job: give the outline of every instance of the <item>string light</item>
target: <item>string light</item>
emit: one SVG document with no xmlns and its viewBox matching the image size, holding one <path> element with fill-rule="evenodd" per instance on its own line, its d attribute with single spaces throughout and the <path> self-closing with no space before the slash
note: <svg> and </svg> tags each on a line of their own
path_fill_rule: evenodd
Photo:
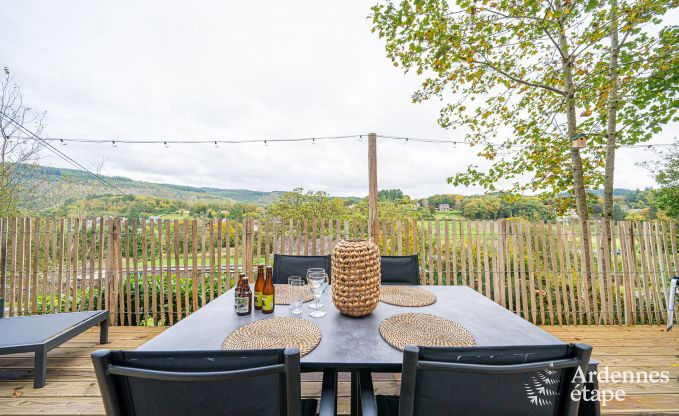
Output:
<svg viewBox="0 0 679 416">
<path fill-rule="evenodd" d="M 161 144 L 168 149 L 170 144 L 185 144 L 190 145 L 207 144 L 211 144 L 218 148 L 222 144 L 242 144 L 263 143 L 267 148 L 271 142 L 300 142 L 309 141 L 315 144 L 320 140 L 332 140 L 357 139 L 359 143 L 363 143 L 363 135 L 346 135 L 338 136 L 297 138 L 281 139 L 254 139 L 248 140 L 244 139 L 222 140 L 218 139 L 200 140 L 143 140 L 79 139 L 51 138 L 44 138 L 45 141 L 56 141 L 65 146 L 68 142 L 75 143 L 91 144 L 112 143 L 113 147 L 118 147 L 120 143 L 129 144 Z M 469 142 L 462 140 L 382 135 L 377 135 L 382 141 L 387 140 L 402 141 L 406 144 L 413 142 L 419 143 L 440 144 L 445 144 L 452 145 L 454 149 L 459 145 L 463 145 L 472 146 Z M 678 146 L 674 143 L 661 143 L 649 144 L 645 144 L 620 145 L 616 148 L 632 148 L 651 149 L 655 147 L 667 147 Z M 505 146 L 500 143 L 477 143 L 480 145 L 485 145 L 495 149 L 500 148 L 504 149 L 529 147 L 532 145 L 518 143 Z M 590 144 L 587 148 L 604 148 L 606 144 Z M 548 144 L 547 147 L 556 148 L 567 147 L 563 146 L 556 144 Z"/>
</svg>

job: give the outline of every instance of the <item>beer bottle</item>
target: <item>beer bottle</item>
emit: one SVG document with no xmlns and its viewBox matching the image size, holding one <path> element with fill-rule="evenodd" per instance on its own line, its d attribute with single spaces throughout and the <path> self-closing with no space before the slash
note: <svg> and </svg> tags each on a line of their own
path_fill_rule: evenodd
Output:
<svg viewBox="0 0 679 416">
<path fill-rule="evenodd" d="M 274 306 L 275 292 L 272 275 L 272 268 L 267 266 L 266 271 L 266 276 L 262 293 L 262 312 L 266 314 L 271 314 L 274 310 Z"/>
<path fill-rule="evenodd" d="M 236 311 L 238 316 L 244 316 L 250 314 L 252 311 L 252 293 L 249 286 L 248 281 L 248 277 L 244 274 L 241 273 L 236 291 Z"/>
<path fill-rule="evenodd" d="M 257 275 L 256 282 L 254 288 L 254 300 L 255 304 L 254 305 L 256 310 L 262 310 L 262 292 L 264 285 L 265 281 L 264 270 L 264 265 L 257 265 Z"/>
</svg>

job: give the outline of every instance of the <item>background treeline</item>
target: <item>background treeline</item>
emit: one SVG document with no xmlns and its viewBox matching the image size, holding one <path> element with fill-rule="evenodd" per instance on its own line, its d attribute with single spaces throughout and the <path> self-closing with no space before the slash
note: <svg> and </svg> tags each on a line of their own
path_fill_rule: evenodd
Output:
<svg viewBox="0 0 679 416">
<path fill-rule="evenodd" d="M 125 196 L 108 194 L 92 195 L 82 198 L 68 197 L 61 204 L 39 212 L 44 217 L 108 217 L 119 216 L 134 220 L 155 217 L 166 219 L 199 218 L 224 218 L 241 220 L 247 218 L 313 219 L 318 218 L 355 219 L 359 220 L 368 218 L 368 198 L 346 198 L 334 197 L 322 191 L 313 191 L 297 188 L 289 192 L 281 193 L 278 198 L 266 206 L 227 199 L 219 200 L 191 200 L 173 199 L 141 195 L 129 195 Z M 557 213 L 550 200 L 534 196 L 523 196 L 506 193 L 467 196 L 456 194 L 438 194 L 415 200 L 398 189 L 388 189 L 379 191 L 378 210 L 380 218 L 391 219 L 403 218 L 422 219 L 484 219 L 521 218 L 533 221 L 544 221 L 557 219 Z M 656 194 L 654 190 L 637 190 L 615 189 L 614 220 L 669 219 L 667 213 L 656 204 Z M 593 218 L 601 218 L 603 209 L 601 192 L 591 192 L 590 197 L 590 211 Z M 567 212 L 565 217 L 576 215 Z"/>
<path fill-rule="evenodd" d="M 325 192 L 297 188 L 287 192 L 278 191 L 266 192 L 237 189 L 222 189 L 206 187 L 195 187 L 137 181 L 122 177 L 106 176 L 107 181 L 112 181 L 128 195 L 115 194 L 95 179 L 81 171 L 32 165 L 19 165 L 22 176 L 44 185 L 40 188 L 51 191 L 39 193 L 47 199 L 37 204 L 35 192 L 23 193 L 25 199 L 12 206 L 0 207 L 0 216 L 39 216 L 57 218 L 70 217 L 83 218 L 121 216 L 132 220 L 154 217 L 165 219 L 200 218 L 227 218 L 231 219 L 256 218 L 311 219 L 316 218 L 366 219 L 368 212 L 367 198 L 349 197 L 334 197 Z M 379 190 L 379 217 L 389 219 L 401 218 L 424 219 L 440 218 L 453 219 L 483 219 L 522 218 L 529 220 L 552 220 L 558 217 L 575 217 L 574 210 L 562 212 L 557 199 L 563 197 L 529 196 L 498 192 L 481 195 L 437 194 L 426 198 L 416 199 L 404 194 L 400 189 Z M 634 220 L 679 218 L 677 150 L 673 148 L 664 155 L 662 161 L 650 168 L 660 186 L 656 189 L 633 190 L 614 189 L 613 220 Z M 588 206 L 592 219 L 601 218 L 603 213 L 603 191 L 588 192 Z"/>
</svg>

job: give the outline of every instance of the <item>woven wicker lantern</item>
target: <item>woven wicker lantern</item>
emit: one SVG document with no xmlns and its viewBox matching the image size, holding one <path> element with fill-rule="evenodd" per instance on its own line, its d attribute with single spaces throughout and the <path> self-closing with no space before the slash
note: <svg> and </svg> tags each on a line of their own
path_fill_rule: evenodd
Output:
<svg viewBox="0 0 679 416">
<path fill-rule="evenodd" d="M 354 317 L 361 317 L 370 314 L 379 304 L 381 276 L 379 250 L 376 244 L 369 240 L 342 240 L 335 247 L 332 254 L 332 291 L 333 303 L 340 312 L 346 315 Z"/>
</svg>

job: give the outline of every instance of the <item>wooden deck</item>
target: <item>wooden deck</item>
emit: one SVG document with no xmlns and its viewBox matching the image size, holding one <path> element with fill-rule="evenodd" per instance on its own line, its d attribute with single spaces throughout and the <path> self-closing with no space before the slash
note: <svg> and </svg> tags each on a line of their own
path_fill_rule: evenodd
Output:
<svg viewBox="0 0 679 416">
<path fill-rule="evenodd" d="M 600 369 L 609 365 L 609 370 L 654 371 L 670 371 L 670 381 L 664 384 L 636 383 L 631 384 L 613 383 L 603 384 L 602 388 L 614 389 L 621 388 L 626 391 L 626 398 L 620 402 L 613 401 L 601 410 L 608 414 L 656 414 L 679 413 L 679 331 L 668 333 L 656 326 L 619 327 L 587 326 L 545 327 L 545 329 L 560 338 L 568 341 L 588 343 L 594 347 L 594 355 L 600 362 Z M 103 409 L 89 354 L 98 348 L 98 330 L 94 329 L 87 332 L 49 353 L 47 379 L 47 385 L 41 389 L 32 389 L 32 376 L 28 369 L 32 367 L 32 358 L 25 354 L 0 356 L 0 415 L 27 415 L 31 414 L 54 415 L 103 415 Z M 149 327 L 112 327 L 110 333 L 111 343 L 105 347 L 112 349 L 134 349 L 164 329 Z M 390 374 L 380 374 L 375 377 L 375 386 L 378 393 L 394 394 L 398 392 L 398 377 Z M 320 374 L 311 373 L 303 375 L 302 393 L 306 396 L 317 396 L 320 391 Z M 348 412 L 349 384 L 348 375 L 343 374 L 340 380 L 340 412 Z"/>
</svg>

